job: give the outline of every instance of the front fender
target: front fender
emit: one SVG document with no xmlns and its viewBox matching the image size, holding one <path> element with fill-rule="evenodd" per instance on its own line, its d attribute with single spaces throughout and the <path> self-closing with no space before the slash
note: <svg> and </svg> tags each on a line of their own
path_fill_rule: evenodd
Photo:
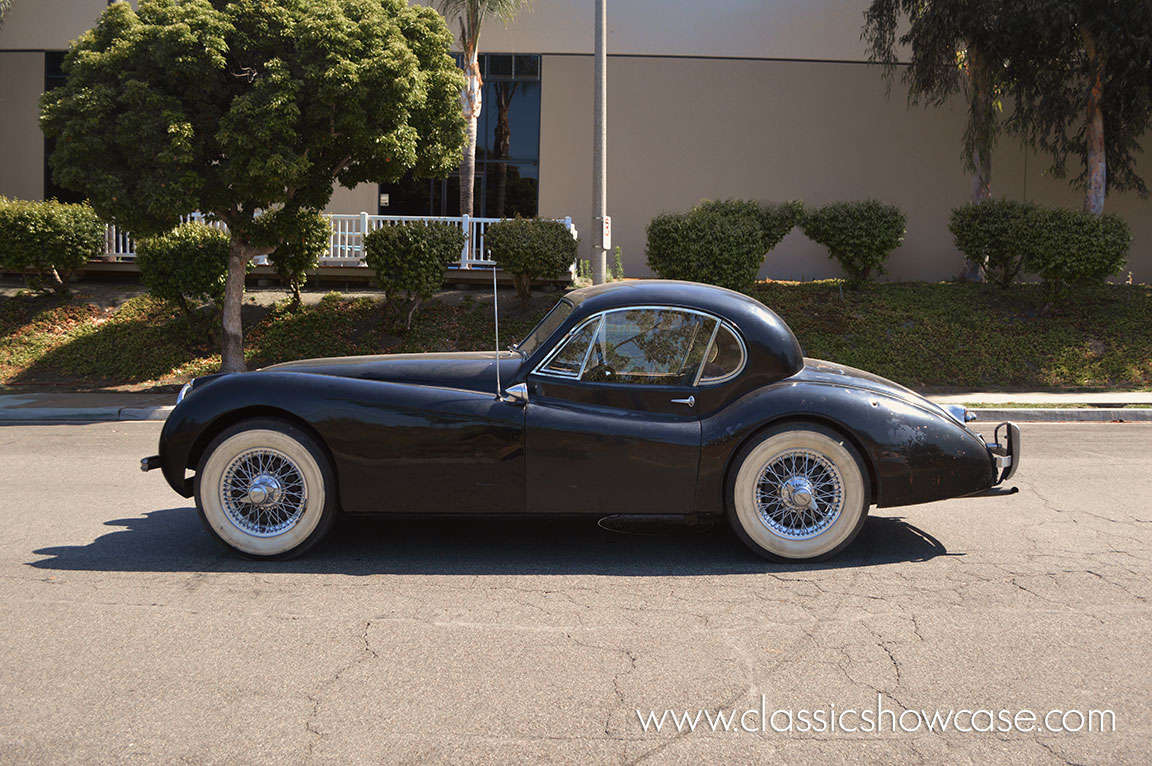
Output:
<svg viewBox="0 0 1152 766">
<path fill-rule="evenodd" d="M 758 432 L 775 423 L 790 419 L 820 422 L 845 434 L 862 454 L 873 483 L 873 499 L 879 507 L 898 506 L 935 501 L 981 491 L 996 483 L 995 464 L 982 440 L 953 419 L 934 410 L 929 403 L 849 386 L 807 382 L 784 381 L 751 393 L 703 420 L 698 507 L 701 512 L 717 512 L 723 509 L 726 479 L 733 459 L 741 447 Z"/>
<path fill-rule="evenodd" d="M 523 407 L 476 391 L 287 371 L 260 371 L 222 376 L 196 386 L 170 414 L 160 437 L 161 468 L 168 483 L 179 493 L 190 497 L 193 483 L 186 477 L 216 434 L 233 423 L 251 417 L 281 417 L 301 423 L 313 432 L 333 462 L 342 508 L 355 513 L 383 510 L 477 512 L 523 512 L 525 500 L 524 484 Z"/>
<path fill-rule="evenodd" d="M 232 422 L 243 417 L 286 415 L 314 427 L 324 411 L 328 395 L 338 395 L 338 379 L 313 376 L 308 381 L 301 374 L 285 373 L 236 373 L 202 379 L 170 413 L 161 432 L 159 450 L 162 473 L 171 487 L 186 498 L 192 496 L 192 479 L 186 477 L 187 469 L 194 469 L 202 451 L 217 433 Z"/>
</svg>

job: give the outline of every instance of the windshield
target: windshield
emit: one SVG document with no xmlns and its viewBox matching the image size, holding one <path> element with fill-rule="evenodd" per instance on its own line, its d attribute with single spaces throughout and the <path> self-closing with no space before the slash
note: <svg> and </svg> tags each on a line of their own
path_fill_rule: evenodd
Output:
<svg viewBox="0 0 1152 766">
<path fill-rule="evenodd" d="M 552 335 L 567 318 L 573 310 L 573 303 L 562 298 L 544 318 L 523 340 L 511 347 L 526 358 L 532 354 L 548 337 Z"/>
</svg>

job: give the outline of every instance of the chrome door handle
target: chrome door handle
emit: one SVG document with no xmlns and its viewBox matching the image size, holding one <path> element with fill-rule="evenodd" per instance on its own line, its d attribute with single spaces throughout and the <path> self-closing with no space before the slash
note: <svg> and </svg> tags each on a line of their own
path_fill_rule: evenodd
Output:
<svg viewBox="0 0 1152 766">
<path fill-rule="evenodd" d="M 682 399 L 672 399 L 671 403 L 684 404 L 690 407 L 694 407 L 695 403 L 695 399 L 694 396 L 690 396 Z"/>
</svg>

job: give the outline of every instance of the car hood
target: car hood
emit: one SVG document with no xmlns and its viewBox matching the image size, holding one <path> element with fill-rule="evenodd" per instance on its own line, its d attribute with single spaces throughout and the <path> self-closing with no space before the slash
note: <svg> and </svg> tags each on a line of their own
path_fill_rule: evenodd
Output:
<svg viewBox="0 0 1152 766">
<path fill-rule="evenodd" d="M 808 382 L 851 387 L 888 396 L 912 403 L 946 417 L 951 417 L 936 404 L 908 388 L 887 379 L 862 370 L 818 359 L 804 358 L 804 368 L 790 379 Z"/>
<path fill-rule="evenodd" d="M 282 363 L 266 367 L 262 371 L 303 373 L 451 388 L 496 393 L 496 352 L 486 351 L 356 356 L 312 359 Z M 518 370 L 522 361 L 520 354 L 505 351 L 499 353 L 501 378 L 506 383 Z"/>
</svg>

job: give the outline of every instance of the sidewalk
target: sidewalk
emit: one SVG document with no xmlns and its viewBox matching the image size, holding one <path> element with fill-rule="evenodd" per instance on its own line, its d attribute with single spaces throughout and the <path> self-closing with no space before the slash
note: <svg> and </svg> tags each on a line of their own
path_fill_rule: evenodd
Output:
<svg viewBox="0 0 1152 766">
<path fill-rule="evenodd" d="M 1049 393 L 1045 392 L 999 393 L 978 392 L 928 396 L 938 404 L 965 404 L 977 415 L 977 423 L 999 422 L 1005 420 L 1020 422 L 1070 422 L 1152 421 L 1152 406 L 1142 408 L 1131 405 L 1152 405 L 1152 392 L 1129 392 Z M 21 393 L 0 394 L 0 423 L 70 423 L 133 421 L 164 421 L 175 404 L 176 393 Z"/>
<path fill-rule="evenodd" d="M 176 402 L 176 393 L 60 393 L 23 392 L 12 394 L 0 394 L 0 423 L 44 422 L 164 421 Z"/>
</svg>

